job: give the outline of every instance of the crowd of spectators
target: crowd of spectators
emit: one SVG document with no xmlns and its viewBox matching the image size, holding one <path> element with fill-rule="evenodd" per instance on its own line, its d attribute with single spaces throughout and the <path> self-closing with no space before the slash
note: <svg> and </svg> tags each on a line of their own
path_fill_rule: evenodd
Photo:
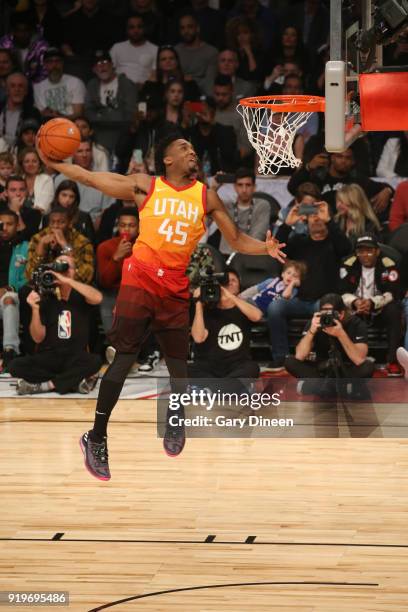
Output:
<svg viewBox="0 0 408 612">
<path fill-rule="evenodd" d="M 98 309 L 105 334 L 109 327 L 123 259 L 129 255 L 138 231 L 138 217 L 134 202 L 115 201 L 90 187 L 76 183 L 42 165 L 35 148 L 35 136 L 42 123 L 56 116 L 74 120 L 81 132 L 81 143 L 71 162 L 89 170 L 155 174 L 154 155 L 156 143 L 171 132 L 192 141 L 201 161 L 199 178 L 218 191 L 225 183 L 233 184 L 233 196 L 225 201 L 227 211 L 243 232 L 263 240 L 269 230 L 283 243 L 292 266 L 273 280 L 266 275 L 261 284 L 241 299 L 255 300 L 269 327 L 273 370 L 282 370 L 288 351 L 288 320 L 312 317 L 324 295 L 340 292 L 347 310 L 370 326 L 380 325 L 388 332 L 387 373 L 393 377 L 401 374 L 394 352 L 402 340 L 408 314 L 408 278 L 405 272 L 408 235 L 408 153 L 407 132 L 365 135 L 344 152 L 328 154 L 324 147 L 324 121 L 316 112 L 297 135 L 293 147 L 303 165 L 286 173 L 287 188 L 293 199 L 287 204 L 274 196 L 273 177 L 268 190 L 257 189 L 255 156 L 236 106 L 241 97 L 260 94 L 323 94 L 329 30 L 328 3 L 321 0 L 274 2 L 255 0 L 220 1 L 217 11 L 205 0 L 185 2 L 85 0 L 81 2 L 26 0 L 5 11 L 0 40 L 0 315 L 3 325 L 3 370 L 16 356 L 33 352 L 33 342 L 45 348 L 42 327 L 37 318 L 38 300 L 32 293 L 32 274 L 41 265 L 66 257 L 70 270 L 59 278 L 63 294 L 81 294 L 91 313 Z M 205 239 L 233 262 L 233 254 L 213 224 L 208 223 Z M 242 318 L 247 310 L 236 298 L 238 284 L 231 278 L 231 287 L 224 290 L 220 312 L 232 304 Z M 70 390 L 82 381 L 70 376 L 68 385 L 37 377 L 19 391 L 33 387 Z M 396 41 L 386 49 L 385 63 L 401 66 L 405 60 L 405 43 Z M 96 343 L 92 329 L 81 323 L 87 340 L 80 348 Z M 192 336 L 199 345 L 204 340 L 205 321 L 201 326 Z M 98 287 L 100 294 L 89 293 L 82 285 Z M 157 363 L 158 348 L 149 340 Z M 60 343 L 46 339 L 58 352 Z M 37 333 L 31 333 L 33 312 Z"/>
</svg>

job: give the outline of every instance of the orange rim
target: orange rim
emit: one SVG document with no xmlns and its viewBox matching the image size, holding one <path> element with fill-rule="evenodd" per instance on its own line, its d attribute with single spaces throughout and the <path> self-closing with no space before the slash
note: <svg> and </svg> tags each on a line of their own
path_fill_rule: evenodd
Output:
<svg viewBox="0 0 408 612">
<path fill-rule="evenodd" d="M 268 108 L 275 111 L 286 112 L 324 112 L 325 108 L 325 97 L 306 95 L 277 95 L 275 96 L 263 96 L 243 98 L 239 101 L 239 105 L 254 108 Z"/>
</svg>

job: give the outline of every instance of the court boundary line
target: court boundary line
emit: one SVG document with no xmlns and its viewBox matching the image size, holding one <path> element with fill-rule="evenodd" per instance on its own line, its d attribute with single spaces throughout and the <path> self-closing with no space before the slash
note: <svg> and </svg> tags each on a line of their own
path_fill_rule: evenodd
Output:
<svg viewBox="0 0 408 612">
<path fill-rule="evenodd" d="M 260 541 L 256 540 L 257 536 L 248 536 L 244 541 L 230 540 L 216 540 L 217 535 L 209 535 L 203 540 L 178 540 L 142 539 L 120 539 L 98 538 L 76 538 L 64 537 L 65 532 L 56 532 L 52 537 L 46 538 L 12 537 L 0 537 L 0 542 L 26 542 L 91 543 L 130 544 L 157 544 L 161 545 L 165 544 L 188 545 L 207 545 L 211 546 L 216 545 L 253 546 L 326 546 L 349 547 L 393 548 L 408 548 L 408 544 L 367 543 L 323 542 Z"/>
</svg>

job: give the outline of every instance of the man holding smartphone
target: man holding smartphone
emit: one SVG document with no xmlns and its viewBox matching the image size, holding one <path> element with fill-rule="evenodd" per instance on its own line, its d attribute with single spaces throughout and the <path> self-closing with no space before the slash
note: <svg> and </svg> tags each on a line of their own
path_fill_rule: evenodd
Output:
<svg viewBox="0 0 408 612">
<path fill-rule="evenodd" d="M 336 191 L 346 184 L 355 183 L 361 187 L 370 201 L 377 216 L 381 222 L 387 221 L 391 199 L 394 192 L 391 186 L 381 182 L 375 181 L 357 172 L 353 148 L 349 148 L 342 152 L 328 154 L 324 149 L 314 155 L 310 161 L 306 162 L 293 174 L 288 183 L 288 191 L 294 195 L 301 182 L 313 182 L 319 187 L 333 215 L 336 211 Z"/>
<path fill-rule="evenodd" d="M 307 216 L 316 212 L 315 204 L 319 202 L 322 198 L 320 190 L 314 183 L 307 182 L 301 184 L 297 189 L 295 197 L 285 208 L 281 208 L 279 212 L 277 221 L 275 222 L 274 231 L 275 235 L 279 227 L 283 225 L 292 208 L 296 205 L 299 205 L 298 214 L 299 218 L 292 227 L 292 231 L 297 234 L 307 234 L 308 232 Z"/>
</svg>

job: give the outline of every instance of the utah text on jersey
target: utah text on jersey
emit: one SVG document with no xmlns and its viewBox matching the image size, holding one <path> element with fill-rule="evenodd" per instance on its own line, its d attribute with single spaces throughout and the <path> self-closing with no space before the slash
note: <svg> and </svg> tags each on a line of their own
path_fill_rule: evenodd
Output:
<svg viewBox="0 0 408 612">
<path fill-rule="evenodd" d="M 140 226 L 140 233 L 133 250 L 134 255 L 147 264 L 154 263 L 166 268 L 186 268 L 192 253 L 204 232 L 204 219 L 206 212 L 206 186 L 195 180 L 186 186 L 180 187 L 173 186 L 163 177 L 152 178 L 151 188 L 139 210 Z"/>
</svg>

